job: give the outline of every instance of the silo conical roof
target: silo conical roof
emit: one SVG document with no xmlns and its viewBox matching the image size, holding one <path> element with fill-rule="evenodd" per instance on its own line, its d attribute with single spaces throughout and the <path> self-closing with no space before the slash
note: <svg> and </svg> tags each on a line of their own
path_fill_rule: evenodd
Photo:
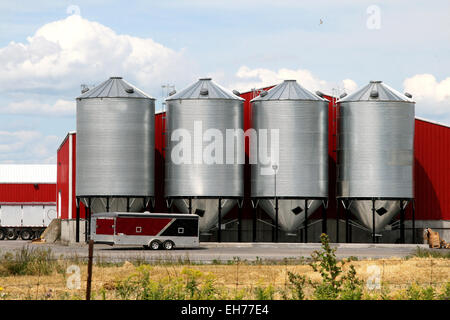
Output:
<svg viewBox="0 0 450 320">
<path fill-rule="evenodd" d="M 359 90 L 349 95 L 344 97 L 337 102 L 368 101 L 395 101 L 414 102 L 412 99 L 401 93 L 392 88 L 381 81 L 369 81 L 371 82 Z"/>
<path fill-rule="evenodd" d="M 166 101 L 172 100 L 185 99 L 215 99 L 238 100 L 244 100 L 229 90 L 224 88 L 216 83 L 210 78 L 200 78 L 197 82 L 191 85 L 177 93 L 167 98 Z"/>
<path fill-rule="evenodd" d="M 284 81 L 271 89 L 264 95 L 260 95 L 252 100 L 250 101 L 281 100 L 292 100 L 315 101 L 328 101 L 311 92 L 297 83 L 296 80 L 284 80 Z"/>
<path fill-rule="evenodd" d="M 134 98 L 151 99 L 155 100 L 154 98 L 146 94 L 142 91 L 134 86 L 130 84 L 121 77 L 112 77 L 84 93 L 76 99 L 101 98 Z"/>
</svg>

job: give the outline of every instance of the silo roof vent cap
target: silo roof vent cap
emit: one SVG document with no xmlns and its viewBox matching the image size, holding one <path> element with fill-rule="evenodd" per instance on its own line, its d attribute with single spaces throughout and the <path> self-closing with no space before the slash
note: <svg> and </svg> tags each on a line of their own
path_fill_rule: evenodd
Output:
<svg viewBox="0 0 450 320">
<path fill-rule="evenodd" d="M 237 90 L 233 90 L 233 92 L 232 90 L 233 94 L 238 95 L 236 96 L 240 96 L 240 92 Z"/>
<path fill-rule="evenodd" d="M 213 79 L 209 77 L 205 77 L 207 78 L 201 78 L 198 80 L 203 81 L 209 81 Z"/>
<path fill-rule="evenodd" d="M 131 87 L 127 88 L 124 90 L 129 94 L 130 94 L 134 93 L 134 89 Z"/>
<path fill-rule="evenodd" d="M 347 96 L 347 92 L 346 94 L 345 92 L 338 97 L 341 99 Z"/>
<path fill-rule="evenodd" d="M 206 96 L 207 94 L 208 96 L 208 92 L 209 93 L 207 88 L 202 88 L 200 91 L 200 95 Z"/>
<path fill-rule="evenodd" d="M 110 77 L 110 79 L 122 79 L 122 77 Z"/>
<path fill-rule="evenodd" d="M 316 91 L 316 95 L 317 95 L 322 98 L 323 98 L 324 94 L 320 91 Z"/>
<path fill-rule="evenodd" d="M 89 91 L 89 88 L 85 87 L 83 89 L 82 87 L 81 94 L 87 93 L 85 92 Z"/>
<path fill-rule="evenodd" d="M 378 98 L 379 94 L 377 90 L 372 90 L 370 93 L 370 97 L 373 98 Z"/>
<path fill-rule="evenodd" d="M 404 93 L 406 97 L 411 98 L 413 97 L 412 94 L 411 94 L 407 92 Z"/>
<path fill-rule="evenodd" d="M 382 83 L 382 81 L 376 80 L 377 81 L 372 80 L 372 81 L 369 82 L 372 83 Z"/>
<path fill-rule="evenodd" d="M 175 94 L 176 92 L 176 90 L 172 90 L 169 94 L 169 96 L 171 96 Z"/>
<path fill-rule="evenodd" d="M 267 95 L 269 93 L 267 91 L 263 90 L 260 94 L 261 97 L 263 97 Z"/>
</svg>

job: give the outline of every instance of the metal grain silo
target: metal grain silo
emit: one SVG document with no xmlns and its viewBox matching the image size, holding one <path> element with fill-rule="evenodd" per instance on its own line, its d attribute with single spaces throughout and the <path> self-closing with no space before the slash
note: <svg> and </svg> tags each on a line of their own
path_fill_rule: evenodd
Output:
<svg viewBox="0 0 450 320">
<path fill-rule="evenodd" d="M 385 228 L 413 197 L 413 154 L 415 105 L 409 94 L 401 94 L 380 81 L 372 81 L 367 85 L 356 92 L 339 100 L 338 160 L 337 195 L 343 203 L 358 219 L 361 224 L 370 230 L 375 242 L 375 235 Z"/>
<path fill-rule="evenodd" d="M 118 211 L 141 211 L 154 196 L 154 122 L 155 100 L 119 77 L 112 77 L 94 88 L 87 91 L 77 98 L 76 175 L 76 196 L 91 208 L 91 212 Z"/>
<path fill-rule="evenodd" d="M 279 158 L 277 163 L 262 163 L 258 160 L 257 164 L 252 165 L 251 176 L 251 194 L 252 198 L 258 199 L 259 205 L 271 216 L 281 229 L 289 233 L 295 233 L 310 215 L 328 198 L 328 101 L 302 87 L 294 80 L 287 80 L 252 100 L 252 117 L 253 127 L 258 133 L 259 144 L 257 148 L 261 149 L 261 130 L 266 128 L 268 136 L 271 130 L 279 130 Z"/>
<path fill-rule="evenodd" d="M 209 78 L 203 78 L 185 89 L 167 98 L 167 142 L 165 190 L 165 197 L 183 212 L 195 213 L 200 216 L 200 231 L 204 233 L 220 223 L 220 218 L 233 208 L 239 199 L 244 197 L 243 164 L 236 160 L 231 163 L 226 162 L 226 131 L 231 129 L 243 132 L 243 99 L 215 83 Z M 215 136 L 214 141 L 205 136 L 209 133 L 222 136 L 222 148 L 218 147 L 216 151 L 217 161 L 211 162 L 205 161 L 204 154 L 212 143 L 219 143 L 220 137 Z M 244 138 L 235 140 L 235 150 L 244 152 Z M 185 147 L 181 152 L 180 147 L 182 142 L 186 142 Z M 184 155 L 183 162 L 178 158 Z"/>
</svg>

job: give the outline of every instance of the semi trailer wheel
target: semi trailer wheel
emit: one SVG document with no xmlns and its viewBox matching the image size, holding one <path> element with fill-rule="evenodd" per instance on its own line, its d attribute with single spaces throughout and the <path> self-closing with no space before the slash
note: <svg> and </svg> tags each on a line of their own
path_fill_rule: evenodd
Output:
<svg viewBox="0 0 450 320">
<path fill-rule="evenodd" d="M 174 247 L 174 243 L 170 240 L 168 240 L 164 242 L 163 245 L 164 249 L 167 250 L 172 250 Z"/>
<path fill-rule="evenodd" d="M 160 249 L 161 245 L 160 241 L 156 240 L 154 240 L 150 243 L 150 247 L 152 250 L 156 250 Z"/>
<path fill-rule="evenodd" d="M 18 237 L 18 235 L 14 229 L 8 229 L 6 233 L 6 238 L 9 240 L 16 240 Z"/>
<path fill-rule="evenodd" d="M 25 229 L 21 231 L 20 236 L 22 240 L 30 240 L 32 237 L 32 232 L 29 230 Z"/>
<path fill-rule="evenodd" d="M 0 240 L 4 240 L 5 236 L 6 233 L 4 229 L 0 229 Z"/>
</svg>

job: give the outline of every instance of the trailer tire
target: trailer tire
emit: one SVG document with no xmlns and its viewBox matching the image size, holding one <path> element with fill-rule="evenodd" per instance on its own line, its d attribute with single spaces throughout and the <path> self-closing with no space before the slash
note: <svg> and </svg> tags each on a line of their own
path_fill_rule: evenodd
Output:
<svg viewBox="0 0 450 320">
<path fill-rule="evenodd" d="M 163 248 L 166 250 L 171 250 L 173 249 L 175 245 L 174 245 L 173 241 L 169 240 L 165 241 L 163 244 Z"/>
<path fill-rule="evenodd" d="M 7 239 L 10 240 L 15 240 L 19 237 L 18 236 L 17 232 L 13 229 L 7 229 L 6 236 Z"/>
<path fill-rule="evenodd" d="M 20 236 L 22 240 L 30 240 L 33 236 L 33 235 L 32 231 L 28 230 L 29 229 L 25 229 L 20 232 Z"/>
<path fill-rule="evenodd" d="M 161 248 L 161 242 L 157 240 L 154 240 L 150 242 L 150 246 L 149 244 L 150 249 L 155 250 L 157 250 Z"/>
<path fill-rule="evenodd" d="M 6 233 L 4 229 L 0 229 L 0 240 L 4 240 L 5 239 L 5 235 Z"/>
</svg>

